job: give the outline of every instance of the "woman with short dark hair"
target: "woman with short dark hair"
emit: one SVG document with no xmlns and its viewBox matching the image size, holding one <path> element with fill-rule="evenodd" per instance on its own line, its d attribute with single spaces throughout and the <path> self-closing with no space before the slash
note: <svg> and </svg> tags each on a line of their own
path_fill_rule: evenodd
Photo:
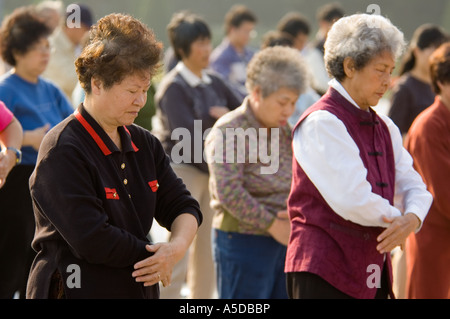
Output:
<svg viewBox="0 0 450 319">
<path fill-rule="evenodd" d="M 253 12 L 247 7 L 241 4 L 235 4 L 225 15 L 224 24 L 225 36 L 219 45 L 212 51 L 210 61 L 210 67 L 223 76 L 241 98 L 241 102 L 247 94 L 245 86 L 246 75 L 245 72 L 247 65 L 256 51 L 248 46 L 252 33 L 257 22 L 257 18 Z"/>
<path fill-rule="evenodd" d="M 209 204 L 209 198 L 208 182 L 209 176 L 208 167 L 203 155 L 203 143 L 207 130 L 211 128 L 219 117 L 238 106 L 240 101 L 225 82 L 214 72 L 207 70 L 211 48 L 211 34 L 208 26 L 204 20 L 196 15 L 185 12 L 181 12 L 174 15 L 168 26 L 168 32 L 171 44 L 175 53 L 181 61 L 162 80 L 155 95 L 156 114 L 160 124 L 154 131 L 161 141 L 172 160 L 172 165 L 177 175 L 181 177 L 194 197 L 199 201 L 201 209 L 204 215 L 204 222 L 195 239 L 190 251 L 188 266 L 184 266 L 184 270 L 180 270 L 182 281 L 186 276 L 186 267 L 188 268 L 188 275 L 187 280 L 192 298 L 212 298 L 215 287 L 215 279 L 211 248 L 211 229 L 212 211 Z"/>
<path fill-rule="evenodd" d="M 428 60 L 433 51 L 449 37 L 444 32 L 440 27 L 430 24 L 424 24 L 416 29 L 407 52 L 404 56 L 399 72 L 400 78 L 396 81 L 391 98 L 391 104 L 388 115 L 399 128 L 404 137 L 407 133 L 412 123 L 419 113 L 420 113 L 433 103 L 435 99 L 435 94 L 431 86 L 431 81 Z"/>
<path fill-rule="evenodd" d="M 132 123 L 145 104 L 152 77 L 160 57 L 161 45 L 147 26 L 129 15 L 112 14 L 100 19 L 91 32 L 90 42 L 75 63 L 80 82 L 86 93 L 85 99 L 74 114 L 53 129 L 43 141 L 36 168 L 30 179 L 30 185 L 37 227 L 32 247 L 38 252 L 29 275 L 27 298 L 126 298 L 147 299 L 159 297 L 159 283 L 170 285 L 173 265 L 180 260 L 188 248 L 202 219 L 198 204 L 190 195 L 182 181 L 176 176 L 159 141 L 146 130 Z M 151 244 L 147 237 L 154 219 L 173 233 L 169 243 Z"/>
<path fill-rule="evenodd" d="M 406 297 L 416 299 L 450 299 L 450 274 L 449 270 L 450 252 L 450 196 L 448 184 L 450 177 L 450 152 L 448 147 L 450 143 L 450 43 L 447 42 L 434 51 L 430 58 L 430 72 L 433 90 L 437 95 L 434 103 L 430 106 L 417 117 L 408 133 L 406 140 L 406 147 L 414 159 L 414 166 L 421 175 L 433 197 L 434 201 L 420 232 L 416 234 L 411 234 L 406 243 L 406 258 L 407 270 Z"/>
<path fill-rule="evenodd" d="M 39 147 L 43 138 L 47 131 L 72 113 L 73 109 L 61 90 L 52 83 L 41 77 L 49 62 L 51 49 L 48 40 L 51 30 L 39 17 L 33 7 L 20 7 L 4 19 L 0 33 L 2 57 L 13 69 L 0 77 L 0 98 L 19 121 L 23 129 L 23 137 L 22 148 L 16 152 L 21 153 L 22 161 L 12 169 L 4 186 L 0 191 L 1 208 L 0 213 L 0 280 L 0 298 L 12 298 L 18 290 L 20 299 L 25 296 L 25 287 L 29 268 L 34 256 L 31 244 L 35 227 L 28 182 L 30 176 L 35 167 Z"/>
</svg>

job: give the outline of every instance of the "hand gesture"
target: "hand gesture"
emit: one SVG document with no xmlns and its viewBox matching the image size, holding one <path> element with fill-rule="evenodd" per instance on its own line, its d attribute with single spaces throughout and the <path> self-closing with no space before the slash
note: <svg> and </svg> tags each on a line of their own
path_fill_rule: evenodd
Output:
<svg viewBox="0 0 450 319">
<path fill-rule="evenodd" d="M 378 237 L 377 239 L 379 243 L 377 249 L 380 253 L 384 253 L 389 252 L 397 246 L 399 246 L 403 249 L 406 240 L 409 235 L 419 227 L 420 221 L 416 215 L 412 213 L 407 213 L 405 215 L 393 218 L 388 218 L 383 215 L 383 220 L 391 225 L 383 231 Z"/>
</svg>

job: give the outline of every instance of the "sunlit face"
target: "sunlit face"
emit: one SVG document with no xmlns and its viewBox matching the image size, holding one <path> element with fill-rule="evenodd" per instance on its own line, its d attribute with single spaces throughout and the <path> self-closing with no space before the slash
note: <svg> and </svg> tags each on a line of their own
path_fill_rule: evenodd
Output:
<svg viewBox="0 0 450 319">
<path fill-rule="evenodd" d="M 414 50 L 415 60 L 415 68 L 419 69 L 422 74 L 429 76 L 430 71 L 429 68 L 429 59 L 431 55 L 436 49 L 436 47 L 432 46 L 427 48 L 421 50 L 421 49 L 417 48 Z"/>
<path fill-rule="evenodd" d="M 44 72 L 48 64 L 50 57 L 50 44 L 47 38 L 43 37 L 33 44 L 25 54 L 13 54 L 16 61 L 16 68 L 19 68 L 34 77 L 38 76 Z"/>
<path fill-rule="evenodd" d="M 353 99 L 362 109 L 366 109 L 372 106 L 376 106 L 388 89 L 391 81 L 391 76 L 395 66 L 395 61 L 393 55 L 389 52 L 384 52 L 372 59 L 365 67 L 360 70 L 349 71 L 348 76 L 344 81 L 347 85 L 348 92 Z"/>
<path fill-rule="evenodd" d="M 286 88 L 282 88 L 266 97 L 262 97 L 261 91 L 257 88 L 251 93 L 251 97 L 250 101 L 252 109 L 257 119 L 264 127 L 273 128 L 281 127 L 286 125 L 290 116 L 294 113 L 296 102 L 299 96 L 298 92 Z"/>
<path fill-rule="evenodd" d="M 195 69 L 204 69 L 208 67 L 209 63 L 209 59 L 212 49 L 211 39 L 206 37 L 200 38 L 191 43 L 189 56 L 183 56 L 182 61 L 187 65 Z"/>
<path fill-rule="evenodd" d="M 450 109 L 450 83 L 446 82 L 447 83 L 443 83 L 439 81 L 438 82 L 437 86 L 438 85 L 440 90 L 440 94 L 439 95 L 442 102 Z"/>
<path fill-rule="evenodd" d="M 307 34 L 299 32 L 297 35 L 294 39 L 293 47 L 300 51 L 302 51 L 306 45 L 308 40 L 308 35 L 305 35 Z"/>
<path fill-rule="evenodd" d="M 139 112 L 144 106 L 147 100 L 147 93 L 151 85 L 151 79 L 150 72 L 146 72 L 125 77 L 122 82 L 114 85 L 110 89 L 105 89 L 102 84 L 94 79 L 91 80 L 92 88 L 92 105 L 95 111 L 96 119 L 105 130 L 108 128 L 113 129 L 125 125 L 131 125 L 137 117 Z"/>
<path fill-rule="evenodd" d="M 230 30 L 230 35 L 233 39 L 233 43 L 241 47 L 243 47 L 247 46 L 250 41 L 255 28 L 255 22 L 245 21 L 238 26 L 240 27 L 232 27 Z"/>
</svg>

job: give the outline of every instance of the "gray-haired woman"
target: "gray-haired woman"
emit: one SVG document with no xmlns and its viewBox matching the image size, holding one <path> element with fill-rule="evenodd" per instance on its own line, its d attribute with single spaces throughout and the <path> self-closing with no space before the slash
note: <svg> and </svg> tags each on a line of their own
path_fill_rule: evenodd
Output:
<svg viewBox="0 0 450 319">
<path fill-rule="evenodd" d="M 205 148 L 209 166 L 210 178 L 211 204 L 216 213 L 213 221 L 214 235 L 214 254 L 217 274 L 219 299 L 249 299 L 287 298 L 284 269 L 284 264 L 290 228 L 286 208 L 286 201 L 289 194 L 291 179 L 292 144 L 291 131 L 287 121 L 292 114 L 299 94 L 304 91 L 307 71 L 296 50 L 285 47 L 275 47 L 265 49 L 256 54 L 250 62 L 247 71 L 246 87 L 250 93 L 241 106 L 218 120 L 206 139 Z"/>
<path fill-rule="evenodd" d="M 386 298 L 392 294 L 392 282 L 390 252 L 393 248 L 404 243 L 410 233 L 419 229 L 429 209 L 432 199 L 418 173 L 413 169 L 411 157 L 402 146 L 402 138 L 398 129 L 388 117 L 377 114 L 371 107 L 376 105 L 388 88 L 395 63 L 404 46 L 403 34 L 383 16 L 356 14 L 341 19 L 333 25 L 325 44 L 325 64 L 332 79 L 328 92 L 302 115 L 294 130 L 293 145 L 293 181 L 288 203 L 288 209 L 291 222 L 291 234 L 287 254 L 285 270 L 288 274 L 288 291 L 290 298 Z"/>
</svg>

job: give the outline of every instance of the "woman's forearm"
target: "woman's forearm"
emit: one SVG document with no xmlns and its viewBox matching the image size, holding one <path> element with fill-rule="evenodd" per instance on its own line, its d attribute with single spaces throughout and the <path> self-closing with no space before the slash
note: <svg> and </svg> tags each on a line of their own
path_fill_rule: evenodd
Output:
<svg viewBox="0 0 450 319">
<path fill-rule="evenodd" d="M 12 169 L 18 162 L 17 154 L 12 150 L 6 148 L 10 147 L 20 149 L 22 144 L 22 136 L 23 138 L 22 128 L 20 124 L 15 117 L 11 122 L 4 130 L 0 132 L 0 149 L 3 149 L 0 155 L 0 188 L 2 188 L 5 183 L 7 177 L 9 173 Z"/>
<path fill-rule="evenodd" d="M 180 261 L 183 257 L 185 253 L 188 249 L 194 238 L 198 228 L 198 224 L 197 219 L 193 215 L 189 214 L 180 214 L 173 222 L 171 228 L 171 236 L 169 241 L 172 245 L 174 255 L 176 262 Z"/>
<path fill-rule="evenodd" d="M 161 281 L 164 286 L 170 285 L 172 274 L 172 270 L 175 264 L 179 262 L 184 256 L 193 240 L 198 228 L 198 223 L 196 217 L 188 213 L 184 213 L 175 218 L 171 226 L 171 237 L 168 243 L 158 243 L 146 246 L 147 251 L 153 254 L 151 256 L 135 264 L 132 275 L 137 282 L 141 282 L 145 286 L 151 286 Z"/>
</svg>

